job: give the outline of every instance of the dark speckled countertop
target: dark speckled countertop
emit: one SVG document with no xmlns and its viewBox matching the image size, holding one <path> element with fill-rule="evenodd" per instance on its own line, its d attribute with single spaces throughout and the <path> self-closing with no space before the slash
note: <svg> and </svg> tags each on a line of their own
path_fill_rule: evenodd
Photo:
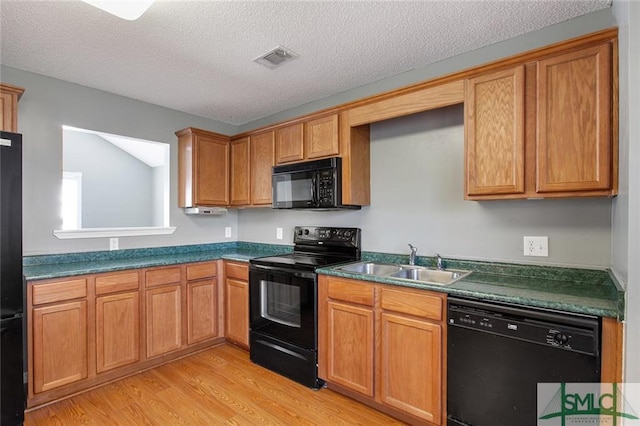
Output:
<svg viewBox="0 0 640 426">
<path fill-rule="evenodd" d="M 624 293 L 611 271 L 532 265 L 524 265 L 445 259 L 445 268 L 472 270 L 472 275 L 447 286 L 427 284 L 396 279 L 343 272 L 338 270 L 336 266 L 317 269 L 319 273 L 394 285 L 439 291 L 458 296 L 484 299 L 537 307 L 623 319 L 624 311 Z M 169 247 L 34 256 L 24 257 L 24 274 L 27 280 L 31 281 L 70 276 L 223 259 L 247 262 L 252 258 L 292 252 L 292 246 L 242 242 L 231 242 Z M 407 256 L 381 253 L 363 252 L 362 259 L 368 261 L 407 264 Z M 419 257 L 416 263 L 422 266 L 435 267 L 435 258 Z"/>
<path fill-rule="evenodd" d="M 141 249 L 122 250 L 35 256 L 24 257 L 23 268 L 25 278 L 30 281 L 123 270 L 161 266 L 221 259 L 225 259 L 246 262 L 253 258 L 291 252 L 292 246 L 239 242 L 181 246 Z"/>
<path fill-rule="evenodd" d="M 445 292 L 450 295 L 503 302 L 536 307 L 622 319 L 624 314 L 624 292 L 610 270 L 600 270 L 531 265 L 522 265 L 445 259 L 445 268 L 469 270 L 473 271 L 470 275 L 449 285 L 426 284 L 398 279 L 346 272 L 338 270 L 338 266 L 321 268 L 316 271 L 322 274 L 358 279 L 380 283 Z M 376 253 L 363 253 L 362 260 L 384 263 L 407 264 L 407 256 Z M 416 263 L 421 266 L 435 267 L 435 258 L 421 257 Z"/>
</svg>

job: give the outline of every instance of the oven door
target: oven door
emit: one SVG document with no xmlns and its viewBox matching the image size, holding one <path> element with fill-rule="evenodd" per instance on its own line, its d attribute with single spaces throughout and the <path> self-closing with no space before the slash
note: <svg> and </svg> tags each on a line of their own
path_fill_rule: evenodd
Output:
<svg viewBox="0 0 640 426">
<path fill-rule="evenodd" d="M 295 171 L 279 173 L 274 173 L 272 177 L 272 208 L 310 208 L 318 206 L 317 185 L 317 171 L 313 170 L 308 170 L 304 171 Z"/>
<path fill-rule="evenodd" d="M 316 274 L 312 272 L 300 271 L 292 269 L 257 265 L 251 264 L 249 276 L 250 320 L 250 328 L 252 332 L 267 336 L 307 349 L 316 350 L 317 297 Z"/>
</svg>

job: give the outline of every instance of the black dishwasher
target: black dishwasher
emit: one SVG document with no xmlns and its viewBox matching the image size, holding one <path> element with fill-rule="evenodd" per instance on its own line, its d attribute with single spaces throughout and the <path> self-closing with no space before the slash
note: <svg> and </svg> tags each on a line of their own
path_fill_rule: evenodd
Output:
<svg viewBox="0 0 640 426">
<path fill-rule="evenodd" d="M 530 308 L 499 303 L 450 297 L 448 301 L 448 332 L 447 399 L 448 426 L 468 425 L 477 426 L 524 426 L 537 424 L 537 383 L 569 383 L 600 382 L 600 319 L 594 316 L 561 313 L 556 311 Z"/>
</svg>

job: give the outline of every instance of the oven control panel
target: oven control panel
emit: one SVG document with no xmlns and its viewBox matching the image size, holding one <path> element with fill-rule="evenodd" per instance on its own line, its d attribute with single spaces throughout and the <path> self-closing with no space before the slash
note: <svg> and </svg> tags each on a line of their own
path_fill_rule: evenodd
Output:
<svg viewBox="0 0 640 426">
<path fill-rule="evenodd" d="M 360 247 L 360 228 L 346 228 L 324 227 L 310 227 L 296 226 L 294 230 L 294 244 L 303 244 L 323 245 L 327 244 Z"/>
</svg>

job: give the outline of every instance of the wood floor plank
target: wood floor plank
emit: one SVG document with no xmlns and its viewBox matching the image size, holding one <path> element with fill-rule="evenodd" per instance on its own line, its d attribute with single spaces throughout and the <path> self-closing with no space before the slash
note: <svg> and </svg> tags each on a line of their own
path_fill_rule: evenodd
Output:
<svg viewBox="0 0 640 426">
<path fill-rule="evenodd" d="M 326 425 L 399 425 L 403 423 L 328 389 L 312 390 L 252 363 L 249 359 L 248 353 L 231 345 L 223 345 L 216 347 L 90 391 L 26 413 L 25 425 L 164 425 Z"/>
</svg>

